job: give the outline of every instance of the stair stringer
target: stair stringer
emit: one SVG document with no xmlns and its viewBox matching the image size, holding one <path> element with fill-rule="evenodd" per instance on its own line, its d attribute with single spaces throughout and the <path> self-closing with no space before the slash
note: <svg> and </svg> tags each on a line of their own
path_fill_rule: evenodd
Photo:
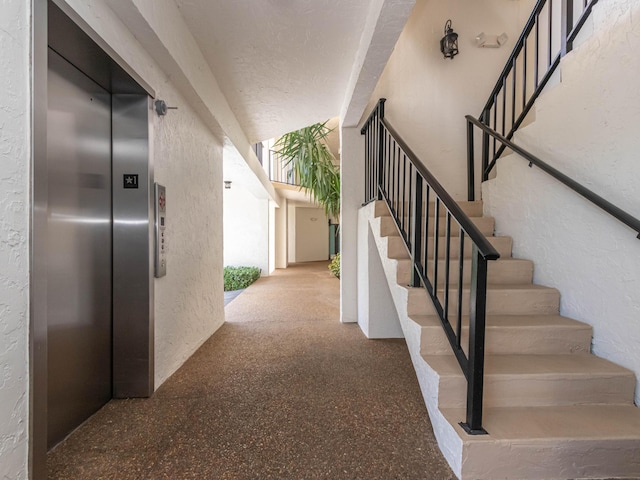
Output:
<svg viewBox="0 0 640 480">
<path fill-rule="evenodd" d="M 388 258 L 389 238 L 380 236 L 381 219 L 375 217 L 375 205 L 371 204 L 359 209 L 360 225 L 366 225 L 375 240 L 377 250 L 398 316 L 439 448 L 457 477 L 464 480 L 520 479 L 617 478 L 640 479 L 640 410 L 631 404 L 596 404 L 548 406 L 540 408 L 534 406 L 486 407 L 484 414 L 484 424 L 489 431 L 488 435 L 468 436 L 458 424 L 465 416 L 465 408 L 439 405 L 441 377 L 421 354 L 421 327 L 408 316 L 409 292 L 414 289 L 397 284 L 398 260 Z"/>
<path fill-rule="evenodd" d="M 388 258 L 388 243 L 389 237 L 380 237 L 380 217 L 375 218 L 375 202 L 362 207 L 359 212 L 362 221 L 358 224 L 366 223 L 373 235 L 384 271 L 403 332 L 420 387 L 433 428 L 436 440 L 443 455 L 456 475 L 461 479 L 462 473 L 463 441 L 438 407 L 439 376 L 422 357 L 420 350 L 421 327 L 408 317 L 408 288 L 397 284 L 397 260 Z"/>
</svg>

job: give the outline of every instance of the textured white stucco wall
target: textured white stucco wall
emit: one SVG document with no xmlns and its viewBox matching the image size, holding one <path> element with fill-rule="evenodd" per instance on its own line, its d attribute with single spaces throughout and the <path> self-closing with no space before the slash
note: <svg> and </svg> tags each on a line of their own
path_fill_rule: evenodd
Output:
<svg viewBox="0 0 640 480">
<path fill-rule="evenodd" d="M 155 280 L 155 367 L 156 387 L 166 380 L 224 322 L 222 268 L 223 225 L 222 220 L 222 146 L 171 86 L 167 83 L 162 89 L 162 97 L 171 105 L 180 105 L 179 109 L 171 111 L 166 117 L 155 117 L 154 124 L 155 139 L 154 148 L 155 179 L 167 188 L 167 233 L 168 239 L 167 276 Z"/>
<path fill-rule="evenodd" d="M 373 339 L 388 338 L 405 338 L 390 289 L 398 282 L 388 283 L 383 263 L 395 262 L 387 258 L 381 258 L 378 249 L 375 236 L 370 225 L 370 220 L 372 216 L 372 204 L 359 209 L 358 220 L 358 256 L 357 260 L 358 278 L 358 309 L 357 316 L 358 324 L 367 338 Z"/>
<path fill-rule="evenodd" d="M 486 212 L 496 217 L 496 232 L 514 236 L 514 255 L 535 260 L 534 281 L 560 289 L 562 314 L 591 324 L 594 328 L 593 353 L 632 369 L 640 379 L 640 240 L 634 238 L 637 234 L 537 169 L 529 169 L 526 162 L 513 155 L 498 162 L 497 178 L 485 184 L 483 192 Z M 594 33 L 562 61 L 562 83 L 540 97 L 537 104 L 536 121 L 517 134 L 516 141 L 558 169 L 636 217 L 640 219 L 640 164 L 637 159 L 640 148 L 640 91 L 637 84 L 640 71 L 640 4 L 634 0 L 606 0 L 598 3 L 593 12 Z M 640 383 L 636 389 L 636 404 L 640 406 Z"/>
<path fill-rule="evenodd" d="M 269 200 L 255 198 L 248 190 L 232 185 L 230 189 L 224 189 L 223 199 L 224 207 L 224 266 L 254 266 L 260 268 L 262 275 L 269 275 Z"/>
<path fill-rule="evenodd" d="M 154 140 L 152 146 L 156 181 L 167 187 L 168 275 L 155 281 L 155 379 L 157 388 L 224 322 L 222 274 L 222 143 L 201 120 L 182 93 L 110 8 L 101 0 L 67 0 L 65 2 L 82 21 L 146 82 L 156 90 L 156 95 L 179 110 L 170 110 L 166 118 L 153 117 Z"/>
<path fill-rule="evenodd" d="M 377 85 L 364 114 L 368 115 L 379 98 L 386 97 L 385 116 L 424 163 L 456 199 L 466 199 L 466 162 L 466 125 L 464 116 L 468 114 L 479 115 L 533 7 L 534 0 L 512 2 L 501 0 L 486 0 L 482 1 L 452 0 L 445 2 L 417 0 L 415 6 Z M 459 35 L 459 54 L 452 60 L 443 58 L 439 45 L 445 22 L 450 17 L 453 21 L 453 28 Z M 506 32 L 510 38 L 504 47 L 498 49 L 477 48 L 474 43 L 474 37 L 482 31 L 488 35 Z"/>
<path fill-rule="evenodd" d="M 30 28 L 30 3 L 22 0 L 0 1 L 0 479 L 18 479 L 27 478 L 28 441 L 28 381 L 29 221 L 30 109 L 29 80 Z"/>
</svg>

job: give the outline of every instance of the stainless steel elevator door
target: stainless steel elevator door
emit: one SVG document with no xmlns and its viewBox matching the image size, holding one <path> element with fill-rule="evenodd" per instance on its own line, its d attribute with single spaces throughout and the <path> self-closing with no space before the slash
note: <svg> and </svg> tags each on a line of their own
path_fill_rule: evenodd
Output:
<svg viewBox="0 0 640 480">
<path fill-rule="evenodd" d="M 48 280 L 47 306 L 48 340 L 48 444 L 51 448 L 109 400 L 112 394 L 112 217 L 111 194 L 111 95 L 53 51 L 49 49 L 47 138 L 48 186 Z"/>
</svg>

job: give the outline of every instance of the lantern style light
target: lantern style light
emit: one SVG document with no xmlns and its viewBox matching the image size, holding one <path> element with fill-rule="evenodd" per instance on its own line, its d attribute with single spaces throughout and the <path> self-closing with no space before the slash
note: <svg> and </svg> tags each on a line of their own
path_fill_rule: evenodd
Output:
<svg viewBox="0 0 640 480">
<path fill-rule="evenodd" d="M 458 34 L 453 31 L 452 27 L 452 23 L 449 18 L 445 25 L 444 31 L 445 35 L 440 41 L 440 45 L 441 51 L 445 58 L 452 58 L 459 53 L 458 48 Z"/>
</svg>

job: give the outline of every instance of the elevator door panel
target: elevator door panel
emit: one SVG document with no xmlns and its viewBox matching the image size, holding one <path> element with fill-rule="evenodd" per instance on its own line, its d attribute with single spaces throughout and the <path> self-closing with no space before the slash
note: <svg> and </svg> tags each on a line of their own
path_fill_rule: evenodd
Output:
<svg viewBox="0 0 640 480">
<path fill-rule="evenodd" d="M 111 212 L 111 96 L 107 92 L 50 49 L 49 57 L 47 139 L 48 159 L 48 307 L 48 443 L 51 448 L 109 400 L 112 392 L 112 360 L 111 281 L 112 277 Z"/>
</svg>

